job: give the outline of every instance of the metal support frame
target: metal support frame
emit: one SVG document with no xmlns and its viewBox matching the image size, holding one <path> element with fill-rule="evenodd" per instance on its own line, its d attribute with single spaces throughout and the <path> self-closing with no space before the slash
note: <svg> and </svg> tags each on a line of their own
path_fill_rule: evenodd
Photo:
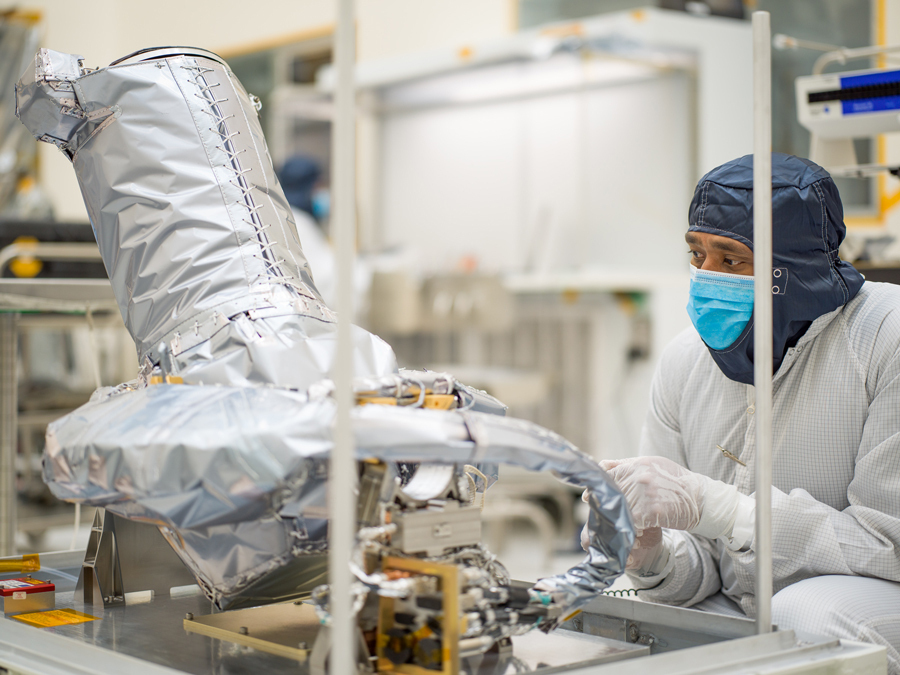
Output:
<svg viewBox="0 0 900 675">
<path fill-rule="evenodd" d="M 172 587 L 187 586 L 196 583 L 193 575 L 178 557 L 155 524 L 125 519 L 99 508 L 95 515 L 81 570 L 75 590 L 85 604 L 109 606 L 125 604 L 125 593 L 151 591 L 156 595 L 168 595 Z"/>
<path fill-rule="evenodd" d="M 93 243 L 58 243 L 36 242 L 21 242 L 8 245 L 0 250 L 0 273 L 13 260 L 20 257 L 42 260 L 63 260 L 93 262 L 102 260 L 98 246 Z"/>
<path fill-rule="evenodd" d="M 764 633 L 771 632 L 772 560 L 771 504 L 772 463 L 772 399 L 773 335 L 772 292 L 772 191 L 771 168 L 771 45 L 769 12 L 758 11 L 752 14 L 754 77 L 754 162 L 753 166 L 754 222 L 754 385 L 756 392 L 756 518 L 755 527 L 757 632 Z"/>
<path fill-rule="evenodd" d="M 15 537 L 17 530 L 17 497 L 15 468 L 17 451 L 18 427 L 17 355 L 20 312 L 58 312 L 117 311 L 117 305 L 108 281 L 96 279 L 0 279 L 0 557 L 15 555 Z M 0 253 L 11 249 L 7 246 Z"/>
<path fill-rule="evenodd" d="M 15 554 L 16 550 L 15 540 L 17 519 L 17 508 L 16 471 L 15 463 L 17 448 L 17 351 L 18 313 L 14 312 L 0 313 L 0 556 L 10 556 Z"/>
<path fill-rule="evenodd" d="M 76 596 L 88 605 L 100 605 L 105 607 L 125 605 L 125 595 L 113 515 L 99 508 L 95 514 L 80 574 L 76 586 Z"/>
<path fill-rule="evenodd" d="M 353 361 L 352 326 L 353 307 L 352 270 L 355 239 L 355 49 L 354 0 L 337 0 L 337 26 L 334 51 L 337 80 L 335 96 L 333 135 L 333 175 L 334 207 L 333 224 L 336 249 L 337 284 L 337 344 L 332 376 L 335 385 L 336 413 L 333 447 L 329 469 L 328 506 L 330 518 L 329 533 L 329 579 L 331 584 L 330 603 L 332 644 L 340 647 L 330 651 L 329 672 L 342 674 L 354 672 L 357 648 L 351 600 L 351 575 L 348 562 L 351 556 L 355 529 L 356 499 L 353 491 L 356 475 L 351 421 Z"/>
</svg>

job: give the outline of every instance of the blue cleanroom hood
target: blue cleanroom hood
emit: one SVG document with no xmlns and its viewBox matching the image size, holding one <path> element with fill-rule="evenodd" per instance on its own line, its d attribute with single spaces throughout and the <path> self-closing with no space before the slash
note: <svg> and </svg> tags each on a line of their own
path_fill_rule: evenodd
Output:
<svg viewBox="0 0 900 675">
<path fill-rule="evenodd" d="M 772 153 L 773 254 L 774 284 L 778 291 L 773 298 L 773 373 L 779 368 L 787 350 L 796 343 L 815 319 L 847 303 L 861 289 L 864 279 L 856 269 L 839 258 L 838 249 L 846 233 L 840 195 L 829 173 L 811 161 L 786 154 Z M 753 249 L 753 155 L 747 155 L 712 170 L 699 181 L 689 208 L 689 230 L 728 237 L 741 242 Z M 713 359 L 729 379 L 748 384 L 753 384 L 754 321 L 752 317 L 746 328 L 733 344 L 723 350 L 709 349 Z"/>
</svg>

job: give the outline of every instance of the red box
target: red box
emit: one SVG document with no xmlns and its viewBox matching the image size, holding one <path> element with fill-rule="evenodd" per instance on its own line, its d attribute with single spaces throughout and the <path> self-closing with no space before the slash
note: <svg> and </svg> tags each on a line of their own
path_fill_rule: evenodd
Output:
<svg viewBox="0 0 900 675">
<path fill-rule="evenodd" d="M 43 581 L 29 577 L 0 580 L 0 602 L 3 608 L 3 613 L 7 615 L 51 609 L 55 608 L 55 585 L 48 581 Z"/>
<path fill-rule="evenodd" d="M 13 596 L 14 592 L 37 593 L 55 591 L 55 585 L 48 581 L 42 581 L 28 577 L 14 579 L 0 580 L 0 597 L 6 597 Z"/>
</svg>

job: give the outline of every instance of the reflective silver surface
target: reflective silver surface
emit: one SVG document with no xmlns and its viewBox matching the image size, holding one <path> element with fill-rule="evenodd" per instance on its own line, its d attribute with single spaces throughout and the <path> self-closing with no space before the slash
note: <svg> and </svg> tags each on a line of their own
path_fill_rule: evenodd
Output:
<svg viewBox="0 0 900 675">
<path fill-rule="evenodd" d="M 58 498 L 104 507 L 122 517 L 154 523 L 219 607 L 265 602 L 291 593 L 297 579 L 318 580 L 327 543 L 326 472 L 335 414 L 330 376 L 336 343 L 334 315 L 321 300 L 299 243 L 288 204 L 274 174 L 253 101 L 219 57 L 191 47 L 140 51 L 102 70 L 85 69 L 79 57 L 41 49 L 17 85 L 17 114 L 37 139 L 55 144 L 72 161 L 120 310 L 144 366 L 138 381 L 96 391 L 89 403 L 48 426 L 43 477 Z M 455 396 L 461 409 L 447 410 L 371 405 L 357 407 L 352 418 L 358 457 L 404 462 L 478 465 L 491 478 L 490 464 L 504 463 L 554 473 L 569 484 L 591 489 L 589 525 L 593 540 L 588 558 L 564 575 L 545 581 L 558 608 L 576 609 L 622 572 L 634 535 L 625 501 L 596 463 L 559 436 L 529 422 L 501 417 L 503 404 L 442 374 L 398 371 L 391 348 L 378 337 L 356 327 L 353 360 L 357 394 L 396 397 L 426 390 Z M 182 377 L 185 384 L 148 385 L 152 375 Z"/>
<path fill-rule="evenodd" d="M 224 63 L 217 56 L 198 50 L 148 52 L 112 67 L 86 72 L 79 57 L 42 48 L 17 85 L 17 114 L 37 139 L 56 144 L 72 161 L 123 318 L 136 343 L 140 360 L 158 361 L 157 346 L 165 341 L 185 382 L 244 384 L 265 382 L 303 389 L 328 375 L 335 343 L 334 314 L 321 301 L 299 242 L 291 211 L 274 173 L 254 103 Z M 391 348 L 375 336 L 357 328 L 357 376 L 385 376 L 396 368 Z"/>
<path fill-rule="evenodd" d="M 194 675 L 257 675 L 261 673 L 309 673 L 308 664 L 184 630 L 183 621 L 188 612 L 198 617 L 213 612 L 210 602 L 200 595 L 156 598 L 106 610 L 74 602 L 73 593 L 57 593 L 57 608 L 72 608 L 100 618 L 96 621 L 44 629 L 31 628 L 36 639 L 42 634 L 50 633 L 93 646 Z M 571 666 L 603 663 L 647 655 L 649 650 L 643 646 L 563 631 L 552 635 L 537 634 L 513 638 L 512 655 L 504 656 L 491 653 L 462 662 L 462 673 L 474 667 L 480 675 L 503 675 L 507 673 L 539 672 L 547 667 Z M 5 629 L 7 619 L 0 618 L 0 632 Z"/>
<path fill-rule="evenodd" d="M 184 597 L 154 599 L 148 602 L 131 602 L 124 606 L 108 609 L 76 603 L 71 593 L 57 593 L 57 608 L 69 607 L 101 618 L 87 623 L 32 630 L 68 637 L 83 643 L 125 654 L 181 671 L 198 675 L 212 674 L 250 674 L 282 672 L 303 672 L 295 661 L 244 648 L 235 644 L 185 632 L 183 628 L 184 615 L 189 612 L 199 615 L 211 613 L 212 609 L 210 602 L 200 594 Z"/>
</svg>

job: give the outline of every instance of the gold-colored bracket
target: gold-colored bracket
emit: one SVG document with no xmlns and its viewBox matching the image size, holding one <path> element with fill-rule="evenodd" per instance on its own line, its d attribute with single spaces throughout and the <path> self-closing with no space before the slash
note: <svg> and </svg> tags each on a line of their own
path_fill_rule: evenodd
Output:
<svg viewBox="0 0 900 675">
<path fill-rule="evenodd" d="M 420 667 L 413 664 L 396 664 L 384 656 L 384 649 L 391 637 L 386 633 L 394 627 L 394 598 L 379 598 L 379 615 L 376 645 L 377 664 L 380 673 L 399 673 L 405 675 L 458 675 L 460 666 L 459 651 L 460 628 L 458 572 L 456 566 L 408 558 L 386 557 L 382 566 L 383 572 L 397 571 L 436 577 L 439 581 L 439 588 L 442 598 L 441 633 L 442 667 L 440 671 Z"/>
</svg>

